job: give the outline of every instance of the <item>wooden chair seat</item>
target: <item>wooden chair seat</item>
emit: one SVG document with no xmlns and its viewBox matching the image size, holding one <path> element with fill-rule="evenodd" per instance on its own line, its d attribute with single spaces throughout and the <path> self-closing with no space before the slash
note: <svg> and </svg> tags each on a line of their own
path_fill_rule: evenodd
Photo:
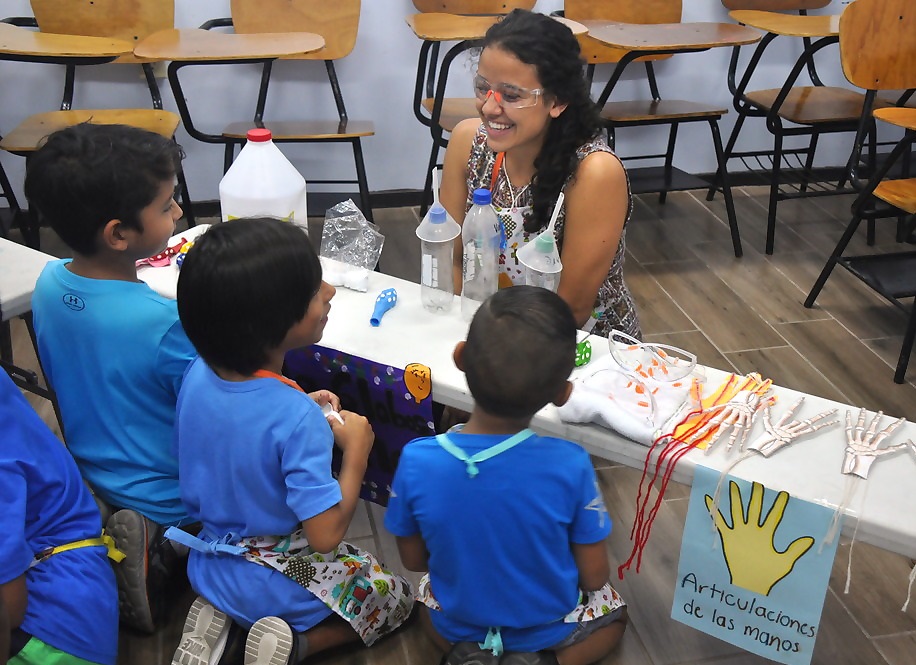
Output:
<svg viewBox="0 0 916 665">
<path fill-rule="evenodd" d="M 790 91 L 779 111 L 779 116 L 794 123 L 804 125 L 813 125 L 823 123 L 856 123 L 862 114 L 865 95 L 845 88 L 822 86 L 806 86 L 794 88 Z M 768 89 L 750 92 L 746 95 L 749 101 L 758 107 L 767 110 L 772 108 L 780 89 Z M 883 103 L 876 100 L 876 106 Z"/>
<path fill-rule="evenodd" d="M 465 119 L 471 118 L 475 118 L 479 116 L 476 105 L 476 98 L 444 98 L 442 108 L 440 113 L 439 126 L 447 132 L 451 132 L 458 123 Z M 427 98 L 422 101 L 423 108 L 432 115 L 434 104 L 433 98 Z"/>
<path fill-rule="evenodd" d="M 904 211 L 909 214 L 916 214 L 916 178 L 906 178 L 908 179 L 886 180 L 877 185 L 873 193 L 877 197 L 889 204 Z M 875 118 L 910 131 L 916 131 L 916 108 L 904 107 L 887 107 L 875 110 L 873 114 Z"/>
<path fill-rule="evenodd" d="M 680 120 L 706 121 L 711 117 L 720 117 L 728 113 L 726 109 L 690 101 L 661 99 L 663 100 L 639 100 L 612 102 L 607 102 L 602 110 L 602 118 L 618 125 L 629 123 L 647 123 Z"/>
<path fill-rule="evenodd" d="M 874 196 L 893 206 L 902 210 L 911 215 L 916 213 L 916 178 L 910 178 L 906 179 L 888 180 L 878 184 L 873 193 Z"/>
<path fill-rule="evenodd" d="M 370 121 L 349 121 L 342 123 L 336 120 L 282 121 L 271 121 L 260 123 L 263 127 L 270 130 L 274 141 L 319 141 L 323 140 L 337 141 L 375 135 L 374 124 Z M 257 125 L 250 121 L 230 123 L 222 132 L 222 136 L 230 138 L 245 140 L 248 131 Z"/>
<path fill-rule="evenodd" d="M 15 154 L 29 153 L 37 149 L 44 138 L 55 131 L 86 122 L 97 124 L 122 124 L 151 131 L 169 139 L 173 137 L 180 123 L 178 114 L 163 110 L 147 109 L 78 109 L 80 110 L 56 111 L 36 114 L 29 117 L 4 136 L 0 144 L 0 148 Z"/>
</svg>

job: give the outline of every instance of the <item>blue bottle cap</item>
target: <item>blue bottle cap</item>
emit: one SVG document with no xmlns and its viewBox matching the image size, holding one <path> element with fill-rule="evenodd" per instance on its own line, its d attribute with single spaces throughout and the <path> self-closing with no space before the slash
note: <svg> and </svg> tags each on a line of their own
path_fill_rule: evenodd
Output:
<svg viewBox="0 0 916 665">
<path fill-rule="evenodd" d="M 473 195 L 473 204 L 478 205 L 491 205 L 491 194 L 489 190 L 481 188 L 474 190 Z"/>
</svg>

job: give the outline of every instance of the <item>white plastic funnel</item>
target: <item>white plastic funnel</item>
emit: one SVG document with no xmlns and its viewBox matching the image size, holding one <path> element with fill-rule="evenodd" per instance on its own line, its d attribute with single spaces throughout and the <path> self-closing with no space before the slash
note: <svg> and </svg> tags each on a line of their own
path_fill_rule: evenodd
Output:
<svg viewBox="0 0 916 665">
<path fill-rule="evenodd" d="M 429 242 L 442 242 L 454 240 L 461 232 L 461 227 L 447 212 L 444 207 L 435 202 L 417 228 L 416 233 L 417 237 L 421 240 Z"/>
</svg>

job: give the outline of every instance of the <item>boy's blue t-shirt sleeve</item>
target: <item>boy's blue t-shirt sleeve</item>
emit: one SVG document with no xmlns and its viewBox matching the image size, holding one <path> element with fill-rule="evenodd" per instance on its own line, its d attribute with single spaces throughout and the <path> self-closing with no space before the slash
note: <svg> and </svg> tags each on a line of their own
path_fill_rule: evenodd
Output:
<svg viewBox="0 0 916 665">
<path fill-rule="evenodd" d="M 161 339 L 158 350 L 157 365 L 165 385 L 172 389 L 177 398 L 184 376 L 190 364 L 198 355 L 195 348 L 187 336 L 180 322 L 176 320 Z"/>
<path fill-rule="evenodd" d="M 281 466 L 287 489 L 286 503 L 301 522 L 307 520 L 338 504 L 342 499 L 340 486 L 331 473 L 332 454 L 334 445 L 332 431 L 317 404 L 308 404 L 304 415 L 290 438 L 281 447 Z"/>
<path fill-rule="evenodd" d="M 28 544 L 24 530 L 26 522 L 26 498 L 28 494 L 24 476 L 17 471 L 17 460 L 10 457 L 4 449 L 0 454 L 0 505 L 4 506 L 0 513 L 0 584 L 5 584 L 17 578 L 26 572 L 34 556 Z M 0 419 L 3 425 L 4 436 L 14 436 L 18 433 L 9 427 L 8 419 Z"/>
<path fill-rule="evenodd" d="M 581 479 L 578 484 L 580 492 L 573 522 L 570 529 L 570 541 L 577 544 L 590 544 L 598 542 L 604 539 L 611 533 L 611 520 L 605 505 L 602 492 L 597 480 L 594 469 L 583 450 L 585 463 L 581 465 L 579 475 Z"/>
<path fill-rule="evenodd" d="M 403 450 L 397 466 L 385 515 L 384 524 L 387 530 L 394 535 L 403 537 L 415 535 L 420 532 L 419 525 L 410 509 L 409 488 L 408 476 L 412 458 L 410 442 Z"/>
</svg>

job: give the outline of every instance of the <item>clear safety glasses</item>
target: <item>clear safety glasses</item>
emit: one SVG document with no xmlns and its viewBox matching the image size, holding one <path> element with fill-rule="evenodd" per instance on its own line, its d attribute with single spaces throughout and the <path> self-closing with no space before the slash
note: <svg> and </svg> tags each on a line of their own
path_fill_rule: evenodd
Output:
<svg viewBox="0 0 916 665">
<path fill-rule="evenodd" d="M 675 382 L 691 375 L 699 375 L 696 356 L 688 351 L 670 345 L 651 343 L 644 343 L 623 332 L 613 330 L 608 337 L 609 349 L 614 359 L 623 371 L 646 380 L 652 380 L 660 382 Z"/>
<path fill-rule="evenodd" d="M 476 75 L 473 82 L 476 98 L 484 103 L 492 95 L 496 102 L 503 108 L 511 108 L 518 109 L 532 107 L 538 104 L 538 99 L 545 92 L 541 89 L 529 89 L 517 87 L 507 84 L 500 84 L 492 85 L 480 75 Z"/>
</svg>

